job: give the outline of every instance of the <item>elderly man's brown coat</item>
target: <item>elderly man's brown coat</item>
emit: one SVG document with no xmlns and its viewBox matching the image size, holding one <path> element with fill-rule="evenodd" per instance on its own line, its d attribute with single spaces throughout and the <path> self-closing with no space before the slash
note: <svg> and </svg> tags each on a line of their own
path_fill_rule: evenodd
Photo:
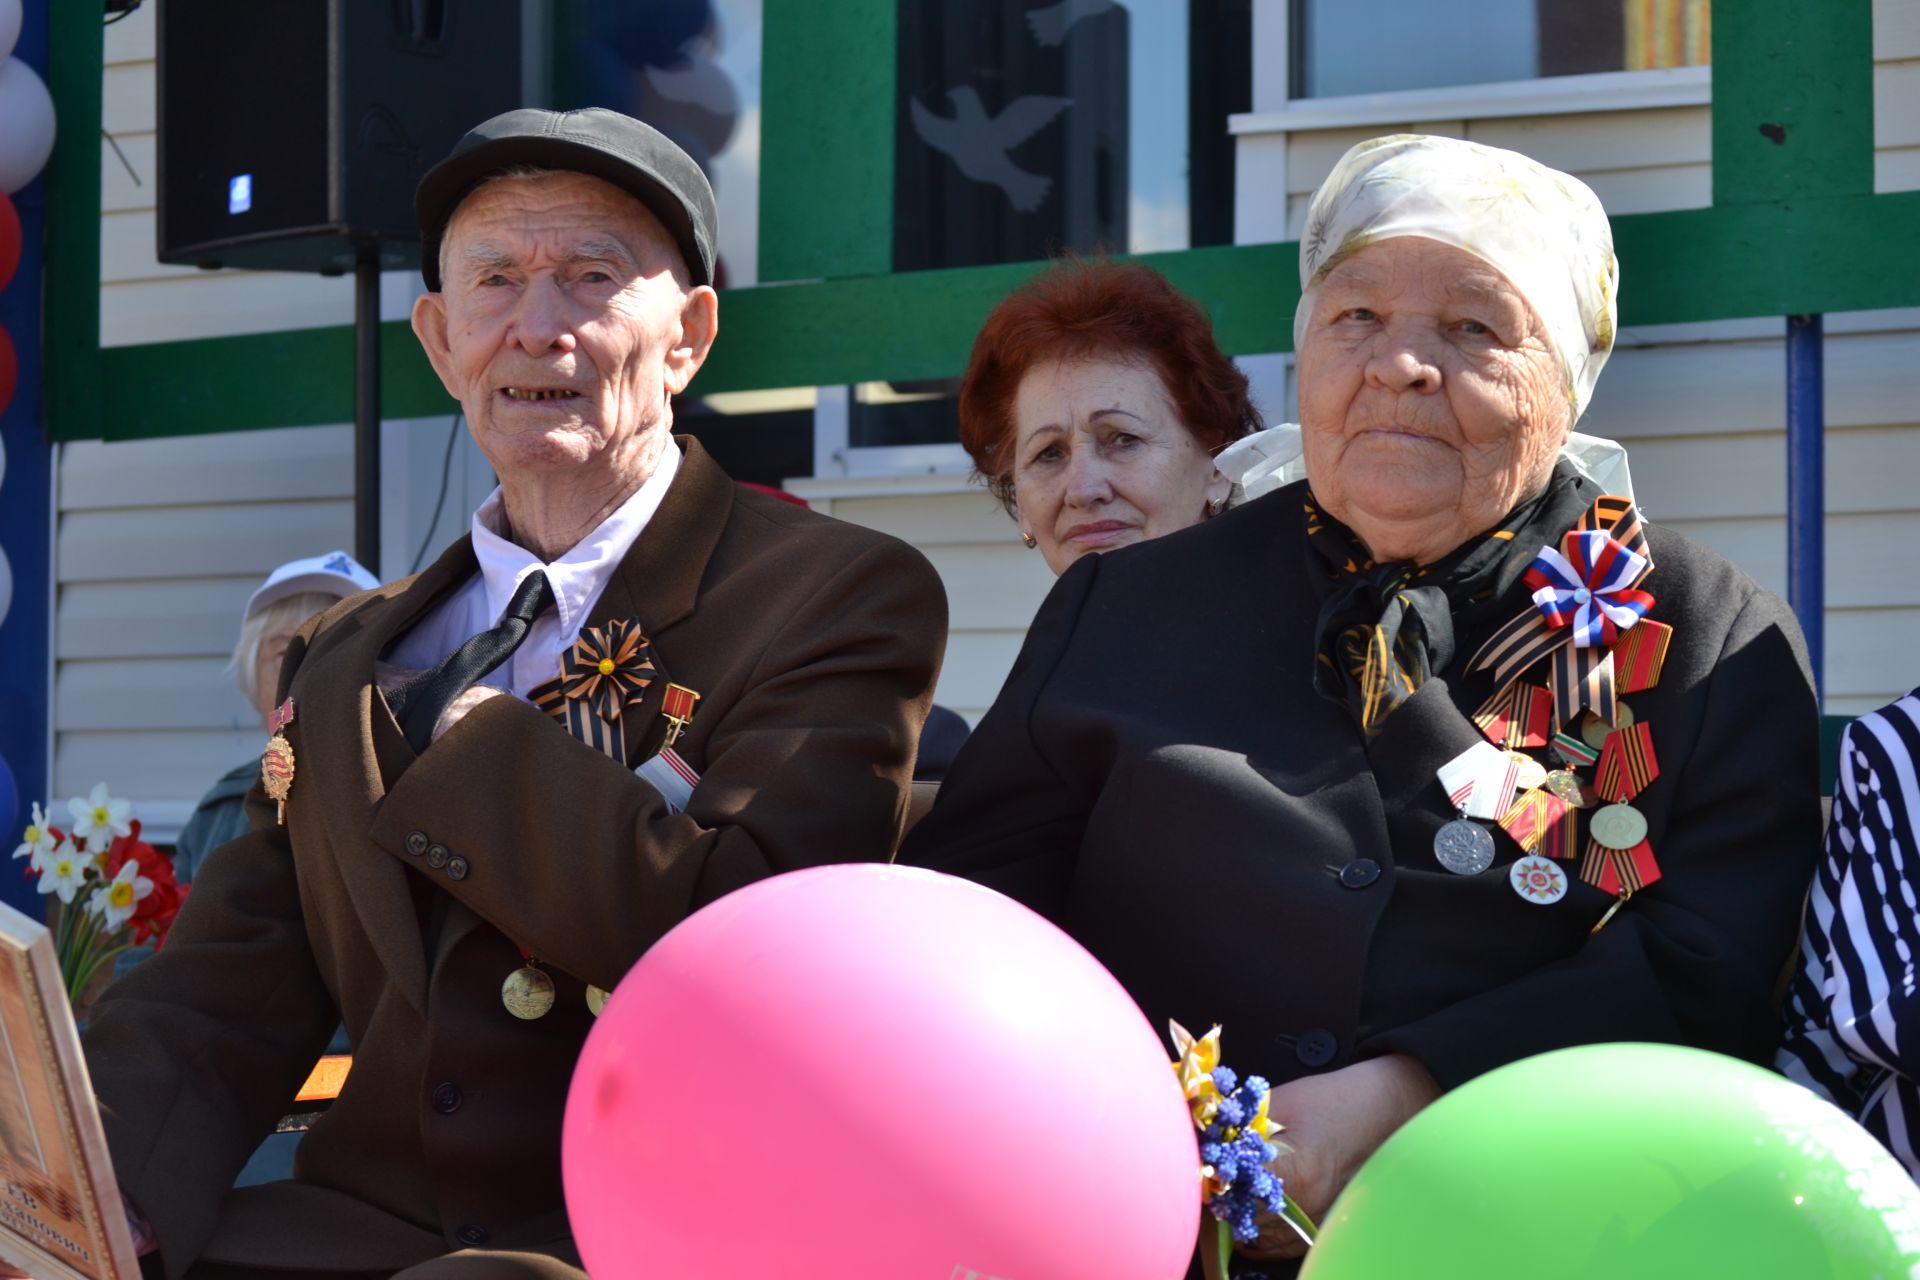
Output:
<svg viewBox="0 0 1920 1280">
<path fill-rule="evenodd" d="M 296 769 L 283 827 L 256 788 L 253 832 L 212 854 L 165 949 L 102 1000 L 84 1043 L 119 1178 L 156 1229 L 169 1277 L 203 1258 L 237 1265 L 388 1272 L 452 1254 L 424 1270 L 494 1275 L 575 1275 L 560 1182 L 560 1128 L 569 1075 L 592 1020 L 585 985 L 612 988 L 648 946 L 696 907 L 771 873 L 829 861 L 887 858 L 901 833 L 914 754 L 944 642 L 945 604 L 939 581 L 921 556 L 893 539 L 736 488 L 695 443 L 685 441 L 682 471 L 587 621 L 640 617 L 668 677 L 704 695 L 678 750 L 703 776 L 685 814 L 671 813 L 653 788 L 517 697 L 487 699 L 416 759 L 372 686 L 374 660 L 477 568 L 465 539 L 421 575 L 340 605 L 308 626 L 288 652 L 281 693 L 293 697 Z M 302 1142 L 293 1181 L 228 1193 L 235 1175 L 290 1100 L 340 1019 L 357 1055 L 345 1092 Z M 502 1006 L 499 987 L 526 949 L 557 982 L 557 1004 L 543 1019 L 522 1022 Z M 663 679 L 624 720 L 634 761 L 658 744 Z"/>
</svg>

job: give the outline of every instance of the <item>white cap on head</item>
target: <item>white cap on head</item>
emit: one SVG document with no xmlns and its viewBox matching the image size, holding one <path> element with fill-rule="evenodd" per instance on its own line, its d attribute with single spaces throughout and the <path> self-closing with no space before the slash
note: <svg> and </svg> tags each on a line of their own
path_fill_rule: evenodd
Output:
<svg viewBox="0 0 1920 1280">
<path fill-rule="evenodd" d="M 289 562 L 276 568 L 251 595 L 243 612 L 243 620 L 254 616 L 259 610 L 280 599 L 307 592 L 324 592 L 344 598 L 379 587 L 379 580 L 345 551 L 334 551 L 322 555 Z"/>
</svg>

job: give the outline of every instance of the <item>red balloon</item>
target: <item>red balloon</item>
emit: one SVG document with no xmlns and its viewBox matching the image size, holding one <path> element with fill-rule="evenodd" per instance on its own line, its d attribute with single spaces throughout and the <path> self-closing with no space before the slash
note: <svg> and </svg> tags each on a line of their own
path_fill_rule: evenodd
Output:
<svg viewBox="0 0 1920 1280">
<path fill-rule="evenodd" d="M 0 327 L 0 413 L 5 413 L 16 387 L 18 372 L 18 358 L 10 336 L 4 327 Z"/>
<path fill-rule="evenodd" d="M 18 214 L 10 199 L 4 192 L 0 192 L 0 290 L 5 288 L 16 270 L 22 254 L 23 230 Z"/>
</svg>

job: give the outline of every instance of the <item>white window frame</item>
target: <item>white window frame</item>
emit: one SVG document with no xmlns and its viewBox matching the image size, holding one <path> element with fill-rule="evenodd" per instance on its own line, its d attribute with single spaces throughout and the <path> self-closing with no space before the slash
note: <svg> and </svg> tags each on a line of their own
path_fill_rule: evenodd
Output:
<svg viewBox="0 0 1920 1280">
<path fill-rule="evenodd" d="M 1253 0 L 1253 47 L 1255 70 L 1252 111 L 1229 118 L 1240 157 L 1258 156 L 1258 162 L 1238 164 L 1235 194 L 1235 244 L 1285 242 L 1288 238 L 1287 159 L 1289 134 L 1321 130 L 1709 105 L 1711 98 L 1711 66 L 1604 72 L 1332 97 L 1294 99 L 1290 96 L 1292 0 Z M 1261 76 L 1257 68 L 1278 67 L 1278 74 Z"/>
</svg>

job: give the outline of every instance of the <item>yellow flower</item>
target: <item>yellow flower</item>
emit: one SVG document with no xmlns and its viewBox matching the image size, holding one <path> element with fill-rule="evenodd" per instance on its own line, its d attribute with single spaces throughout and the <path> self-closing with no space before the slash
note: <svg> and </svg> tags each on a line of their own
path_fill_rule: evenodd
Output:
<svg viewBox="0 0 1920 1280">
<path fill-rule="evenodd" d="M 1213 1073 L 1219 1065 L 1221 1028 L 1217 1023 L 1205 1036 L 1197 1038 L 1176 1022 L 1170 1022 L 1170 1035 L 1181 1057 L 1173 1064 L 1197 1126 L 1203 1128 L 1211 1123 L 1217 1111 L 1221 1095 L 1212 1078 Z"/>
<path fill-rule="evenodd" d="M 1264 1141 L 1271 1142 L 1276 1134 L 1282 1131 L 1283 1126 L 1271 1120 L 1269 1116 L 1269 1105 L 1271 1094 L 1263 1096 L 1255 1113 L 1246 1126 L 1254 1132 Z"/>
</svg>

